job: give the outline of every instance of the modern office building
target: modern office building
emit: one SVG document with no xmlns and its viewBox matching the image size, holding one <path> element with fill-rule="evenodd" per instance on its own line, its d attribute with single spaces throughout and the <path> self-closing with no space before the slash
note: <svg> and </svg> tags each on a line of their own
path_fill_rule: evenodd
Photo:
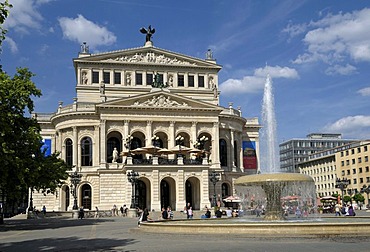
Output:
<svg viewBox="0 0 370 252">
<path fill-rule="evenodd" d="M 240 176 L 257 172 L 259 149 L 259 126 L 258 118 L 244 118 L 240 107 L 234 108 L 231 101 L 226 108 L 219 105 L 218 73 L 221 69 L 214 58 L 211 51 L 207 50 L 205 59 L 196 58 L 155 47 L 149 36 L 144 46 L 140 47 L 109 52 L 90 53 L 87 43 L 83 44 L 77 58 L 73 59 L 76 81 L 76 96 L 71 104 L 60 103 L 55 113 L 37 113 L 33 115 L 41 125 L 45 146 L 52 152 L 58 151 L 67 164 L 73 167 L 72 171 L 82 176 L 74 188 L 69 179 L 55 195 L 42 195 L 34 192 L 33 205 L 39 208 L 45 205 L 48 210 L 62 211 L 71 210 L 75 195 L 78 206 L 82 206 L 86 209 L 111 209 L 113 205 L 137 206 L 141 208 L 158 211 L 164 206 L 171 206 L 173 210 L 182 210 L 188 201 L 196 209 L 202 209 L 205 205 L 210 206 L 217 194 L 217 200 L 235 193 L 234 180 Z M 209 178 L 216 178 L 213 174 L 219 174 L 219 180 Z"/>
<path fill-rule="evenodd" d="M 350 139 L 342 139 L 341 134 L 334 134 L 314 133 L 310 133 L 306 138 L 302 138 L 292 139 L 284 142 L 279 145 L 280 153 L 280 167 L 282 171 L 287 172 L 294 172 L 299 173 L 298 165 L 299 163 L 307 161 L 310 155 L 325 150 L 334 148 L 355 141 Z"/>
</svg>

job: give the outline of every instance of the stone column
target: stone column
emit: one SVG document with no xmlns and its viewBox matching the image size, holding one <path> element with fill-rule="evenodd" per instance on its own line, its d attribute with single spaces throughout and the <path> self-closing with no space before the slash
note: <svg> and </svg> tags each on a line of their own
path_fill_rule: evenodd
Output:
<svg viewBox="0 0 370 252">
<path fill-rule="evenodd" d="M 107 162 L 106 157 L 106 120 L 100 120 L 100 164 L 105 164 Z"/>
<path fill-rule="evenodd" d="M 152 201 L 151 209 L 156 211 L 160 211 L 161 210 L 160 193 L 160 185 L 159 174 L 159 170 L 154 170 L 153 168 L 152 175 L 152 196 L 151 203 Z"/>
<path fill-rule="evenodd" d="M 177 173 L 178 180 L 176 186 L 177 186 L 176 191 L 177 192 L 176 199 L 176 210 L 178 211 L 183 210 L 183 209 L 186 204 L 186 200 L 185 181 L 185 175 L 184 170 L 180 170 L 180 168 Z"/>
<path fill-rule="evenodd" d="M 175 123 L 174 121 L 170 121 L 169 126 L 168 144 L 168 149 L 170 149 L 175 146 Z M 174 158 L 174 154 L 170 154 L 169 157 L 170 159 Z"/>
<path fill-rule="evenodd" d="M 151 144 L 152 128 L 152 121 L 147 121 L 146 128 L 145 144 L 145 146 L 150 146 L 152 143 Z"/>
<path fill-rule="evenodd" d="M 94 128 L 94 137 L 92 149 L 93 149 L 93 161 L 92 165 L 95 166 L 99 165 L 99 156 L 102 157 L 102 155 L 100 152 L 100 147 L 99 149 L 100 145 L 103 150 L 104 148 L 104 153 L 105 151 L 106 146 L 105 141 L 102 142 L 102 144 L 100 144 L 100 127 L 99 125 L 95 125 Z M 105 139 L 105 133 L 104 135 L 104 141 Z M 104 158 L 106 157 L 104 156 L 103 156 Z"/>
<path fill-rule="evenodd" d="M 78 151 L 79 147 L 78 138 L 77 128 L 75 125 L 73 128 L 72 126 L 73 132 L 73 165 L 78 166 L 79 166 L 78 161 L 79 160 L 80 160 Z"/>
<path fill-rule="evenodd" d="M 193 121 L 192 123 L 191 130 L 192 145 L 189 146 L 192 148 L 194 144 L 197 139 L 197 122 Z"/>
<path fill-rule="evenodd" d="M 212 164 L 212 168 L 221 168 L 220 164 L 219 151 L 219 122 L 215 122 L 213 123 L 212 134 L 212 150 L 211 154 Z"/>
<path fill-rule="evenodd" d="M 234 140 L 235 142 L 234 130 L 230 130 L 230 143 L 231 141 L 230 146 L 230 153 L 232 169 L 233 172 L 236 172 L 236 165 L 234 161 L 235 161 L 234 156 Z"/>
</svg>

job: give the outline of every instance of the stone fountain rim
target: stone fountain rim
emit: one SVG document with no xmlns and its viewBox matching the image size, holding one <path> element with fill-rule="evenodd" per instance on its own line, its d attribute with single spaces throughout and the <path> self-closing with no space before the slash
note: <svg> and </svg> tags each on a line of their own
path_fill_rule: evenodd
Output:
<svg viewBox="0 0 370 252">
<path fill-rule="evenodd" d="M 238 178 L 235 182 L 236 185 L 246 185 L 256 183 L 269 182 L 267 181 L 274 182 L 314 182 L 313 178 L 310 176 L 302 174 L 294 173 L 270 173 L 266 174 L 262 174 L 246 175 Z"/>
</svg>

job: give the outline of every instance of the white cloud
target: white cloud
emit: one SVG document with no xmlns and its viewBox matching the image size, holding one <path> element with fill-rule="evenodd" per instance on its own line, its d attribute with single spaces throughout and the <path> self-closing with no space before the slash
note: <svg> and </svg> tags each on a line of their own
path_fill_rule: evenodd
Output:
<svg viewBox="0 0 370 252">
<path fill-rule="evenodd" d="M 8 44 L 9 47 L 12 53 L 14 53 L 14 54 L 18 52 L 18 48 L 17 45 L 13 39 L 8 36 L 7 36 L 5 40 L 3 41 L 7 44 Z"/>
<path fill-rule="evenodd" d="M 345 75 L 350 75 L 354 73 L 356 73 L 356 67 L 348 64 L 344 66 L 338 65 L 332 66 L 327 68 L 325 72 L 328 75 L 338 75 L 336 74 Z"/>
<path fill-rule="evenodd" d="M 279 78 L 296 79 L 300 78 L 296 70 L 291 68 L 277 66 L 273 67 L 269 66 L 265 66 L 267 67 L 255 69 L 253 76 L 245 76 L 240 79 L 229 79 L 224 82 L 220 85 L 220 90 L 223 95 L 229 96 L 242 94 L 249 93 L 255 93 L 263 89 L 267 74 L 270 74 L 271 78 Z"/>
<path fill-rule="evenodd" d="M 28 34 L 32 29 L 41 30 L 41 23 L 43 20 L 43 18 L 37 9 L 39 5 L 46 1 L 38 3 L 39 2 L 32 0 L 11 0 L 10 2 L 13 6 L 10 11 L 9 17 L 5 21 L 3 26 L 7 29 L 12 29 L 16 32 L 24 34 Z"/>
<path fill-rule="evenodd" d="M 324 127 L 324 131 L 342 133 L 346 138 L 350 138 L 369 139 L 370 137 L 370 116 L 358 115 L 356 116 L 350 116 L 342 118 L 331 124 L 329 124 Z"/>
<path fill-rule="evenodd" d="M 316 61 L 322 61 L 329 63 L 341 62 L 350 59 L 356 62 L 363 61 L 370 61 L 370 34 L 368 28 L 370 25 L 370 8 L 364 8 L 364 9 L 350 13 L 340 13 L 336 15 L 329 14 L 320 20 L 308 24 L 308 28 L 312 28 L 305 35 L 303 41 L 307 46 L 307 50 L 304 54 L 298 55 L 294 63 L 299 64 Z M 291 34 L 293 33 L 292 25 L 288 26 L 285 30 Z"/>
<path fill-rule="evenodd" d="M 370 96 L 370 87 L 365 87 L 367 88 L 363 88 L 357 91 L 357 93 L 361 94 L 363 96 Z"/>
<path fill-rule="evenodd" d="M 60 25 L 62 29 L 64 38 L 68 39 L 72 41 L 76 41 L 80 43 L 87 42 L 90 47 L 94 48 L 100 45 L 108 45 L 113 44 L 116 40 L 116 36 L 105 27 L 96 24 L 86 19 L 82 15 L 78 15 L 78 17 L 74 19 L 72 18 L 62 17 L 58 19 Z"/>
</svg>

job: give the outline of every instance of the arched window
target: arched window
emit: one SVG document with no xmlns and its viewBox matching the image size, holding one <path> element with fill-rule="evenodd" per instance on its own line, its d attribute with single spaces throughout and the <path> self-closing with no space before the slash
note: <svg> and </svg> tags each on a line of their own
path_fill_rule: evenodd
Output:
<svg viewBox="0 0 370 252">
<path fill-rule="evenodd" d="M 92 166 L 92 141 L 90 137 L 84 137 L 81 141 L 81 166 Z"/>
<path fill-rule="evenodd" d="M 72 140 L 68 138 L 67 140 L 66 138 L 65 145 L 65 159 L 66 163 L 68 166 L 72 166 L 73 164 L 73 144 Z"/>
<path fill-rule="evenodd" d="M 121 151 L 121 145 L 119 139 L 115 137 L 110 137 L 107 142 L 107 162 L 112 162 L 113 158 L 113 152 L 114 148 L 117 148 L 118 153 L 122 152 Z M 118 162 L 120 161 L 120 157 L 117 161 Z"/>
<path fill-rule="evenodd" d="M 221 166 L 227 166 L 227 144 L 225 140 L 224 139 L 220 139 L 219 144 L 220 148 L 219 152 L 220 150 L 220 158 Z"/>
</svg>

